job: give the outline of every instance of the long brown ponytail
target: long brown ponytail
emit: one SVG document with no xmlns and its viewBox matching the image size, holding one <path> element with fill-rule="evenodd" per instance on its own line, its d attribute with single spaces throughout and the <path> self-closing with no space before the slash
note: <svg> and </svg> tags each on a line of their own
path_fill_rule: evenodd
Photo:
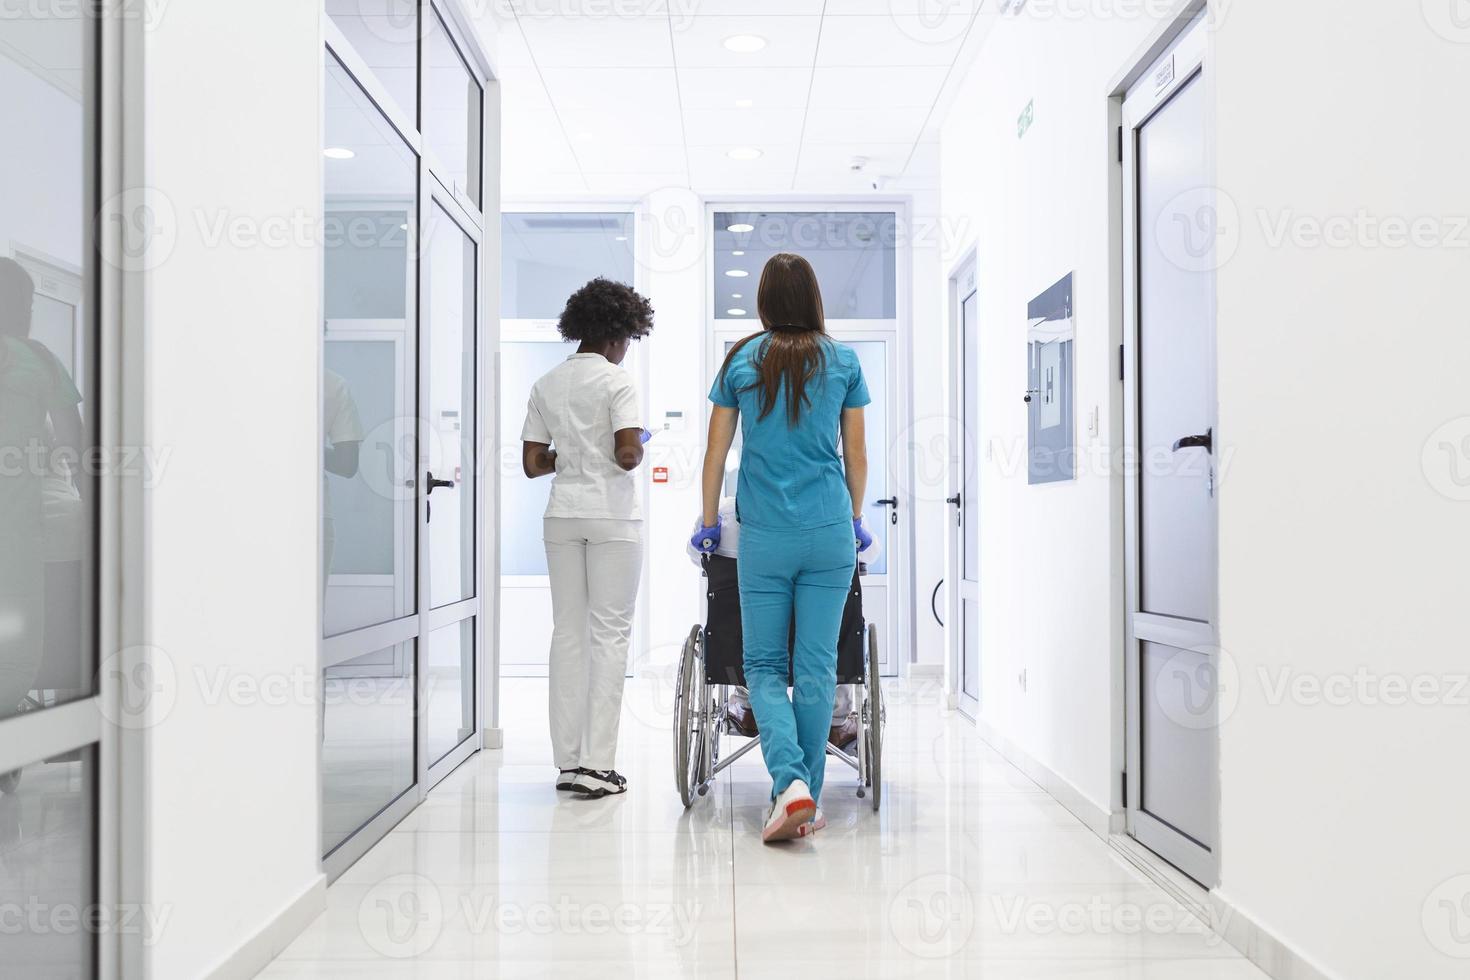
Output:
<svg viewBox="0 0 1470 980">
<path fill-rule="evenodd" d="M 810 404 L 806 391 L 807 383 L 825 368 L 825 324 L 820 291 L 815 273 L 807 260 L 793 253 L 779 253 L 765 263 L 758 286 L 757 308 L 764 330 L 737 342 L 725 359 L 718 376 L 723 380 L 735 356 L 751 341 L 762 340 L 756 358 L 757 380 L 742 390 L 759 389 L 760 420 L 771 414 L 780 392 L 785 391 L 788 423 L 796 426 L 804 407 Z"/>
</svg>

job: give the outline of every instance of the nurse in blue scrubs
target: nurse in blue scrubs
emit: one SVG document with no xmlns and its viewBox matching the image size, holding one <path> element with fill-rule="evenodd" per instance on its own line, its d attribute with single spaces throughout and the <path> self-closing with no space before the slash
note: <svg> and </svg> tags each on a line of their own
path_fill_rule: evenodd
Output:
<svg viewBox="0 0 1470 980">
<path fill-rule="evenodd" d="M 761 275 L 756 306 L 764 329 L 733 346 L 708 396 L 713 404 L 704 466 L 702 527 L 691 539 L 697 550 L 713 551 L 722 531 L 718 503 L 727 458 L 738 423 L 743 439 L 736 503 L 739 537 L 739 583 L 744 642 L 743 661 L 751 705 L 761 732 L 761 750 L 773 781 L 772 804 L 761 834 L 766 842 L 805 836 L 823 826 L 819 804 L 836 679 L 837 639 L 858 548 L 872 542 L 860 519 L 867 474 L 863 408 L 870 400 L 856 352 L 826 336 L 820 291 L 811 265 L 799 255 L 783 253 L 770 258 Z M 788 629 L 795 615 L 792 695 L 788 697 Z"/>
</svg>

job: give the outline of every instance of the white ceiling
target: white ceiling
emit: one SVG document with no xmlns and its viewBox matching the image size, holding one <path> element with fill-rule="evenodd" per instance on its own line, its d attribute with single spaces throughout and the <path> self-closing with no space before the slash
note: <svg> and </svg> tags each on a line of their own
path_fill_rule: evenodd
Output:
<svg viewBox="0 0 1470 980">
<path fill-rule="evenodd" d="M 700 193 L 844 193 L 932 184 L 937 172 L 938 113 L 932 111 L 949 77 L 963 73 L 957 62 L 968 35 L 985 32 L 991 19 L 977 14 L 981 0 L 499 0 L 481 15 L 495 22 L 502 79 L 503 190 L 508 199 L 572 195 L 638 196 L 662 187 L 688 187 Z M 743 33 L 766 39 L 765 48 L 749 54 L 726 50 L 724 39 Z M 738 146 L 761 150 L 756 160 L 733 160 L 727 154 Z M 860 174 L 849 170 L 854 156 L 869 160 Z"/>
</svg>

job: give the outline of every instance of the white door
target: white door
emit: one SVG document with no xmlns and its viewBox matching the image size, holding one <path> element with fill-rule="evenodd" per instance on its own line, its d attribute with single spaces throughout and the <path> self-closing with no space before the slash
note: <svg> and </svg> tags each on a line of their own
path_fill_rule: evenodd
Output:
<svg viewBox="0 0 1470 980">
<path fill-rule="evenodd" d="M 1210 140 L 1204 32 L 1197 27 L 1186 33 L 1128 94 L 1123 107 L 1125 210 L 1129 245 L 1125 249 L 1125 424 L 1130 458 L 1139 461 L 1126 478 L 1128 753 L 1126 799 L 1128 831 L 1139 841 L 1200 882 L 1213 886 L 1217 877 L 1218 727 L 1225 655 L 1218 648 L 1215 468 L 1214 243 L 1218 228 L 1211 185 Z"/>
<path fill-rule="evenodd" d="M 952 622 L 946 624 L 950 650 L 950 683 L 955 705 L 971 719 L 978 714 L 980 701 L 979 508 L 978 460 L 974 459 L 979 430 L 979 379 L 976 271 L 973 261 L 963 267 L 950 283 L 952 318 L 951 352 L 954 371 L 951 393 L 951 414 L 955 427 L 952 437 L 951 515 L 951 542 L 948 573 L 949 608 Z"/>
<path fill-rule="evenodd" d="M 847 331 L 829 326 L 831 337 L 853 348 L 859 358 L 872 400 L 865 413 L 865 431 L 870 471 L 863 516 L 881 547 L 875 560 L 863 566 L 864 617 L 878 629 L 882 675 L 897 674 L 901 621 L 893 606 L 907 591 L 905 545 L 897 486 L 902 485 L 896 467 L 903 463 L 888 451 L 898 427 L 897 338 L 895 332 L 864 329 Z M 736 342 L 750 333 L 749 329 L 716 331 L 706 388 L 712 385 L 723 359 Z M 727 472 L 724 495 L 733 496 L 741 443 L 738 431 Z"/>
</svg>

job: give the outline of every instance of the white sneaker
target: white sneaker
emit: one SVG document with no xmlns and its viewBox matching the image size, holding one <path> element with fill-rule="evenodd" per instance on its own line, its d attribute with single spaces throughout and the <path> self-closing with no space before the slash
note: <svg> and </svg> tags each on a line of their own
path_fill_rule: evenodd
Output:
<svg viewBox="0 0 1470 980">
<path fill-rule="evenodd" d="M 573 781 L 572 790 L 585 799 L 595 799 L 610 795 L 621 794 L 627 792 L 627 780 L 614 770 L 600 771 L 584 769 Z"/>
<path fill-rule="evenodd" d="M 821 808 L 817 808 L 813 815 L 808 833 L 814 833 L 824 828 L 827 824 L 824 813 Z"/>
<path fill-rule="evenodd" d="M 762 832 L 762 838 L 765 843 L 793 839 L 804 836 L 810 832 L 812 821 L 817 809 L 807 784 L 799 779 L 794 781 L 775 798 Z"/>
</svg>

